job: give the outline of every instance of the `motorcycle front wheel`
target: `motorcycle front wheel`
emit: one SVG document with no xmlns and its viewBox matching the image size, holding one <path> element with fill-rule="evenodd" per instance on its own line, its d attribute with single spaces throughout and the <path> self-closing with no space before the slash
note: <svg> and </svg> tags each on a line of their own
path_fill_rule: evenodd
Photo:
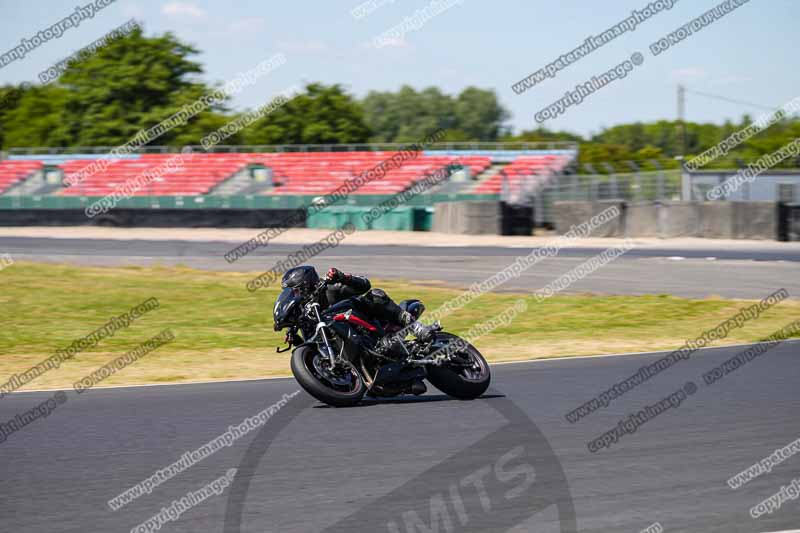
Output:
<svg viewBox="0 0 800 533">
<path fill-rule="evenodd" d="M 454 354 L 452 364 L 444 364 L 440 366 L 428 366 L 428 380 L 438 389 L 452 397 L 463 400 L 471 400 L 479 397 L 488 389 L 491 379 L 491 373 L 488 363 L 479 351 L 469 343 L 452 334 L 442 332 L 436 334 L 436 345 L 445 346 L 458 340 L 464 345 L 463 349 Z"/>
<path fill-rule="evenodd" d="M 367 391 L 367 387 L 359 372 L 348 361 L 331 369 L 329 358 L 324 356 L 315 345 L 305 345 L 297 348 L 293 351 L 291 359 L 291 367 L 293 375 L 303 389 L 319 401 L 335 407 L 349 407 L 358 404 Z"/>
</svg>

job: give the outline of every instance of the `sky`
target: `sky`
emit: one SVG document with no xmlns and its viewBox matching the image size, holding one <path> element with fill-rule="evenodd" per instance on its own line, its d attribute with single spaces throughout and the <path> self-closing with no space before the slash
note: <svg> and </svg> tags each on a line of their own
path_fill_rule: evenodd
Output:
<svg viewBox="0 0 800 533">
<path fill-rule="evenodd" d="M 644 10 L 651 0 L 372 0 L 371 12 L 357 19 L 352 13 L 362 0 L 295 1 L 118 0 L 86 20 L 0 69 L 0 84 L 36 80 L 38 73 L 132 18 L 140 20 L 148 36 L 170 32 L 202 51 L 194 58 L 203 65 L 207 82 L 225 82 L 278 52 L 285 54 L 286 63 L 233 98 L 232 107 L 239 110 L 267 103 L 271 96 L 295 84 L 316 81 L 341 84 L 358 98 L 372 90 L 395 91 L 406 83 L 419 90 L 433 85 L 453 95 L 469 85 L 494 90 L 511 117 L 508 123 L 516 132 L 541 126 L 588 135 L 615 124 L 677 118 L 677 85 L 775 109 L 800 95 L 800 72 L 792 33 L 800 19 L 800 0 L 751 0 L 654 57 L 649 46 L 719 4 L 720 0 L 666 0 L 675 5 L 658 13 L 520 95 L 511 89 L 513 84 L 630 16 L 633 10 Z M 91 0 L 45 0 L 34 2 L 0 0 L 0 55 L 68 15 Z M 536 120 L 537 114 L 580 85 L 627 60 L 638 51 L 644 60 L 625 76 L 601 88 L 542 124 Z M 745 112 L 757 117 L 766 110 L 688 93 L 685 114 L 690 121 L 723 123 L 726 119 L 739 120 Z M 416 17 L 420 23 L 376 44 L 376 38 L 436 4 L 442 11 L 429 17 Z"/>
</svg>

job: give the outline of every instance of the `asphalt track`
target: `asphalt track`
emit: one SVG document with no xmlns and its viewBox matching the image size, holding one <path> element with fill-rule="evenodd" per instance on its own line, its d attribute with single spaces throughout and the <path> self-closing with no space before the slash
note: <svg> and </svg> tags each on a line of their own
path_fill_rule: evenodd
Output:
<svg viewBox="0 0 800 533">
<path fill-rule="evenodd" d="M 713 296 L 759 299 L 774 291 L 778 285 L 786 288 L 792 296 L 800 294 L 800 249 L 788 246 L 786 250 L 758 250 L 682 249 L 666 245 L 658 249 L 634 249 L 586 278 L 570 286 L 567 292 L 589 292 L 603 294 L 666 294 L 694 298 Z M 226 242 L 95 239 L 62 239 L 15 237 L 0 237 L 0 249 L 17 259 L 48 262 L 65 262 L 95 266 L 179 264 L 201 269 L 262 272 L 300 250 L 302 245 L 270 244 L 231 264 L 224 259 L 224 254 L 236 245 Z M 307 262 L 324 271 L 331 266 L 375 277 L 390 279 L 427 280 L 462 287 L 485 280 L 513 262 L 516 257 L 528 254 L 530 249 L 494 247 L 367 246 L 342 245 L 328 250 Z M 514 291 L 529 291 L 541 288 L 600 252 L 605 248 L 563 248 L 556 257 L 548 258 L 503 285 L 499 290 Z"/>
<path fill-rule="evenodd" d="M 0 514 L 3 532 L 128 532 L 174 500 L 224 474 L 229 468 L 239 468 L 233 486 L 193 508 L 161 530 L 176 532 L 227 532 L 406 531 L 405 520 L 421 519 L 420 531 L 568 531 L 571 519 L 581 533 L 638 532 L 658 521 L 667 532 L 744 533 L 792 530 L 800 526 L 800 500 L 789 500 L 771 514 L 753 520 L 748 510 L 800 476 L 800 456 L 793 457 L 734 491 L 725 480 L 800 437 L 800 343 L 788 341 L 707 386 L 701 375 L 745 348 L 705 349 L 636 387 L 609 405 L 572 424 L 563 415 L 661 355 L 657 354 L 557 360 L 494 366 L 493 387 L 485 398 L 472 402 L 453 401 L 433 390 L 421 398 L 369 403 L 352 409 L 330 409 L 300 393 L 262 426 L 113 513 L 106 501 L 281 398 L 299 388 L 292 379 L 91 390 L 81 395 L 69 390 L 66 403 L 12 435 L 0 445 Z M 586 443 L 615 426 L 624 417 L 669 395 L 691 380 L 698 390 L 677 407 L 657 416 L 608 448 L 591 454 Z M 16 393 L 0 400 L 0 420 L 5 421 L 51 396 L 52 392 Z M 442 511 L 434 525 L 430 509 Z"/>
</svg>

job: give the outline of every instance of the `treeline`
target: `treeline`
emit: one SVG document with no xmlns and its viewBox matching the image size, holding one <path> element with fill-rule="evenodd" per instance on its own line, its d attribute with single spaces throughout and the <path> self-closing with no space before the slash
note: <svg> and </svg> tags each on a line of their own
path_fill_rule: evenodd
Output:
<svg viewBox="0 0 800 533">
<path fill-rule="evenodd" d="M 581 145 L 581 163 L 590 163 L 602 172 L 605 162 L 626 171 L 631 160 L 648 169 L 654 159 L 664 166 L 675 166 L 674 157 L 684 152 L 697 155 L 750 123 L 751 118 L 745 115 L 740 123 L 710 124 L 687 123 L 684 128 L 674 121 L 627 124 L 610 127 L 589 138 L 540 128 L 514 135 L 508 126 L 509 112 L 500 104 L 494 91 L 469 87 L 457 95 L 448 95 L 433 87 L 418 91 L 406 85 L 396 92 L 372 92 L 358 100 L 341 85 L 309 84 L 294 99 L 225 140 L 225 144 L 325 144 L 416 141 L 441 128 L 448 131 L 444 141 L 573 141 Z M 220 86 L 202 81 L 203 67 L 193 58 L 199 51 L 169 33 L 147 38 L 139 28 L 128 35 L 112 41 L 93 55 L 71 64 L 56 81 L 47 85 L 0 86 L 0 148 L 30 147 L 116 146 L 127 142 L 141 130 L 148 129 Z M 156 145 L 198 145 L 202 137 L 242 115 L 231 111 L 224 100 L 213 104 L 151 142 Z M 732 158 L 750 161 L 777 149 L 800 136 L 800 121 L 785 119 L 747 141 L 716 165 L 730 166 Z M 264 94 L 263 103 L 269 102 L 273 95 Z"/>
</svg>

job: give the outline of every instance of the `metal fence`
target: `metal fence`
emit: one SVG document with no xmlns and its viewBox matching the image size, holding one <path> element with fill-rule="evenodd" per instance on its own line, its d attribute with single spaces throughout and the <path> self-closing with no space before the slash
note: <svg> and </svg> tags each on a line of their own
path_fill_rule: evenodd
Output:
<svg viewBox="0 0 800 533">
<path fill-rule="evenodd" d="M 286 152 L 341 152 L 364 151 L 395 151 L 409 148 L 413 142 L 407 143 L 369 143 L 347 144 L 296 144 L 274 145 L 216 145 L 207 152 L 219 153 L 263 153 Z M 578 144 L 574 142 L 556 141 L 552 142 L 443 142 L 431 143 L 425 146 L 425 150 L 438 151 L 446 150 L 459 151 L 501 151 L 505 152 L 526 151 L 578 151 Z M 75 154 L 109 154 L 116 146 L 87 146 L 85 147 L 13 147 L 5 150 L 5 156 L 62 155 Z M 185 147 L 179 146 L 143 146 L 134 153 L 178 153 Z M 192 145 L 192 150 L 199 152 L 206 152 L 205 148 L 199 145 Z M 0 151 L 0 160 L 4 157 Z"/>
<path fill-rule="evenodd" d="M 553 203 L 559 201 L 591 201 L 614 200 L 633 202 L 679 200 L 681 196 L 681 170 L 661 170 L 660 171 L 642 172 L 629 174 L 589 175 L 578 174 L 557 176 L 555 180 L 543 188 L 534 199 L 536 222 L 540 225 L 552 224 L 553 220 L 551 215 Z"/>
</svg>

